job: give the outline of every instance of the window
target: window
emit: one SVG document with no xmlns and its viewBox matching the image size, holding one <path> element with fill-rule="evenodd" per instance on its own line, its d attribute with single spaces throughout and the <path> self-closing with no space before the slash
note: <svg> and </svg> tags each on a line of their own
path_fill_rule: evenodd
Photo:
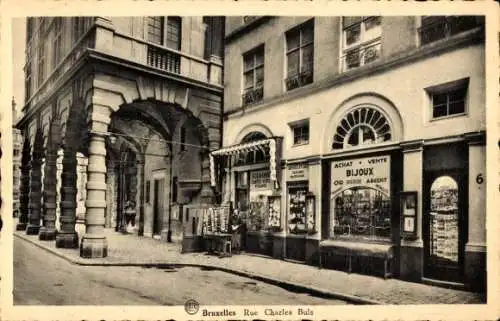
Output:
<svg viewBox="0 0 500 321">
<path fill-rule="evenodd" d="M 260 46 L 260 47 L 247 53 L 243 55 L 243 65 L 244 91 L 242 96 L 243 100 L 243 105 L 254 103 L 262 100 L 263 96 L 264 70 L 264 46 Z"/>
<path fill-rule="evenodd" d="M 386 117 L 379 111 L 370 107 L 359 107 L 345 115 L 337 127 L 333 138 L 332 149 L 340 149 L 364 145 L 384 142 L 392 139 L 392 130 Z"/>
<path fill-rule="evenodd" d="M 459 89 L 443 93 L 437 93 L 432 95 L 433 118 L 445 117 L 447 116 L 465 113 L 465 102 L 467 91 L 464 87 Z"/>
<path fill-rule="evenodd" d="M 287 90 L 291 90 L 311 83 L 313 80 L 314 50 L 314 22 L 311 20 L 296 28 L 291 30 L 286 33 L 287 78 L 285 80 Z"/>
<path fill-rule="evenodd" d="M 46 67 L 45 62 L 45 44 L 41 43 L 38 49 L 38 80 L 37 84 L 39 88 L 40 87 L 45 79 L 45 71 Z"/>
<path fill-rule="evenodd" d="M 181 17 L 172 16 L 167 18 L 167 41 L 166 45 L 167 47 L 172 49 L 179 50 L 181 49 Z"/>
<path fill-rule="evenodd" d="M 56 19 L 53 25 L 54 35 L 53 45 L 52 62 L 52 68 L 55 68 L 59 63 L 61 59 L 62 53 L 62 23 L 61 18 L 54 18 Z"/>
<path fill-rule="evenodd" d="M 156 16 L 151 17 L 147 17 L 147 40 L 156 44 L 160 45 L 164 45 L 169 48 L 177 50 L 181 50 L 181 24 L 182 20 L 181 17 L 174 16 L 166 18 L 166 34 L 165 31 L 165 21 L 164 17 Z"/>
<path fill-rule="evenodd" d="M 25 83 L 25 102 L 27 102 L 31 96 L 32 90 L 32 76 L 31 61 L 28 61 L 26 65 L 26 69 L 25 74 L 26 72 Z M 30 59 L 32 58 L 27 58 Z"/>
<path fill-rule="evenodd" d="M 304 120 L 290 125 L 293 135 L 293 145 L 299 145 L 308 144 L 309 142 L 309 122 L 308 120 Z"/>
<path fill-rule="evenodd" d="M 422 16 L 421 21 L 421 26 L 419 30 L 421 45 L 424 45 L 472 29 L 480 26 L 484 24 L 484 17 L 474 16 Z"/>
<path fill-rule="evenodd" d="M 254 150 L 244 153 L 240 153 L 236 162 L 236 165 L 244 165 L 260 163 L 268 161 L 270 156 L 268 147 L 263 149 Z M 241 141 L 241 143 L 247 143 L 260 140 L 268 138 L 262 133 L 260 132 L 251 132 L 244 137 Z"/>
<path fill-rule="evenodd" d="M 390 238 L 391 232 L 391 213 L 390 209 L 391 201 L 389 196 L 375 189 L 364 187 L 354 187 L 345 190 L 336 195 L 332 200 L 334 212 L 332 224 L 331 237 L 344 238 L 357 238 L 373 240 L 386 240 Z"/>
<path fill-rule="evenodd" d="M 181 151 L 185 151 L 186 149 L 186 130 L 184 126 L 182 126 L 180 130 L 180 149 Z"/>
<path fill-rule="evenodd" d="M 356 16 L 354 17 L 343 17 L 342 21 L 343 37 L 342 46 L 343 50 L 342 59 L 342 70 L 345 71 L 370 63 L 379 59 L 380 58 L 381 44 L 381 16 L 370 16 L 366 17 L 362 16 Z"/>
<path fill-rule="evenodd" d="M 82 37 L 85 32 L 86 26 L 86 18 L 84 17 L 76 17 L 74 18 L 73 27 L 73 42 L 75 42 Z"/>
<path fill-rule="evenodd" d="M 151 17 L 147 17 L 147 40 L 154 43 L 162 45 L 163 41 L 163 17 L 155 16 Z"/>
<path fill-rule="evenodd" d="M 468 82 L 468 78 L 455 81 L 428 88 L 426 90 L 429 96 L 431 107 L 432 105 L 432 119 L 440 118 L 455 115 L 466 114 L 466 106 Z"/>
</svg>

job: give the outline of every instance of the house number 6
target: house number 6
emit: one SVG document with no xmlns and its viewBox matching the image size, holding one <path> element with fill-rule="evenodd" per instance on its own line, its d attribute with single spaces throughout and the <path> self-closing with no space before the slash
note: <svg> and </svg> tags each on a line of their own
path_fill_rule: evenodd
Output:
<svg viewBox="0 0 500 321">
<path fill-rule="evenodd" d="M 478 184 L 482 184 L 484 181 L 483 175 L 482 174 L 478 174 L 476 177 L 476 183 Z"/>
</svg>

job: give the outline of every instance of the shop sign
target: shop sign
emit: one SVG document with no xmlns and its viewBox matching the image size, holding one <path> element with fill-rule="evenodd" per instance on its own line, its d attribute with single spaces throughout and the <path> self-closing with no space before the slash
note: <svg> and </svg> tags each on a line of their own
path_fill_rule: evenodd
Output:
<svg viewBox="0 0 500 321">
<path fill-rule="evenodd" d="M 308 168 L 308 164 L 306 163 L 299 163 L 295 164 L 292 164 L 288 165 L 287 176 L 287 181 L 301 181 L 308 180 L 308 172 L 309 174 Z"/>
<path fill-rule="evenodd" d="M 270 171 L 268 170 L 261 170 L 257 171 L 254 171 L 250 172 L 250 191 L 256 191 L 271 190 Z"/>
<path fill-rule="evenodd" d="M 390 156 L 375 156 L 377 157 L 372 157 L 338 161 L 331 162 L 331 190 L 333 195 L 343 190 L 354 187 L 359 186 L 367 188 L 372 188 L 380 191 L 390 196 Z"/>
</svg>

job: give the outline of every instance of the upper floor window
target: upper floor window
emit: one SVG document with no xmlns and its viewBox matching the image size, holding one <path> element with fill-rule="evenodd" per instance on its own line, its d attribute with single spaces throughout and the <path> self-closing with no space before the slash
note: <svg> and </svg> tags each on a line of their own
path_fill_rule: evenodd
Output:
<svg viewBox="0 0 500 321">
<path fill-rule="evenodd" d="M 45 44 L 43 43 L 42 42 L 38 48 L 38 56 L 37 54 L 38 62 L 38 76 L 37 85 L 40 87 L 45 79 L 45 71 L 46 67 L 45 60 Z"/>
<path fill-rule="evenodd" d="M 166 26 L 165 23 L 165 18 L 159 16 L 147 17 L 147 40 L 154 43 L 167 46 L 169 48 L 177 50 L 181 50 L 181 17 L 172 16 L 166 18 Z M 166 27 L 166 33 L 164 32 Z"/>
<path fill-rule="evenodd" d="M 373 108 L 369 107 L 360 107 L 346 114 L 337 127 L 333 138 L 332 149 L 340 149 L 388 141 L 392 139 L 392 131 L 388 121 L 384 114 Z"/>
<path fill-rule="evenodd" d="M 301 145 L 308 144 L 309 142 L 309 132 L 310 134 L 309 125 L 309 120 L 304 120 L 290 124 L 291 130 L 292 128 L 293 138 L 293 145 Z"/>
<path fill-rule="evenodd" d="M 482 17 L 478 16 L 423 16 L 421 19 L 421 26 L 419 30 L 420 38 L 420 43 L 423 45 L 466 31 L 480 26 L 484 23 Z"/>
<path fill-rule="evenodd" d="M 26 72 L 25 83 L 25 101 L 26 103 L 31 96 L 32 90 L 32 74 L 31 61 L 28 61 L 26 65 L 25 74 Z"/>
<path fill-rule="evenodd" d="M 286 33 L 286 56 L 287 64 L 286 89 L 290 90 L 312 83 L 313 79 L 314 55 L 314 21 L 311 20 L 291 30 Z"/>
<path fill-rule="evenodd" d="M 162 44 L 163 42 L 163 36 L 164 32 L 163 27 L 164 23 L 163 21 L 163 17 L 155 16 L 151 17 L 147 17 L 147 40 L 154 43 L 158 44 Z"/>
<path fill-rule="evenodd" d="M 166 46 L 173 49 L 178 50 L 182 49 L 181 48 L 181 17 L 173 16 L 171 16 L 167 18 L 167 37 Z"/>
<path fill-rule="evenodd" d="M 256 49 L 244 54 L 243 57 L 243 67 L 244 89 L 242 98 L 243 100 L 243 105 L 250 104 L 262 100 L 263 96 L 264 70 L 264 46 L 261 46 Z"/>
<path fill-rule="evenodd" d="M 86 17 L 74 17 L 73 26 L 73 42 L 75 42 L 81 37 L 82 37 L 85 31 L 86 27 Z"/>
<path fill-rule="evenodd" d="M 53 46 L 52 57 L 52 68 L 55 68 L 59 63 L 61 59 L 62 53 L 62 19 L 58 17 L 55 21 L 53 26 L 54 34 Z"/>
<path fill-rule="evenodd" d="M 343 36 L 342 47 L 343 51 L 342 56 L 342 68 L 344 71 L 359 67 L 372 62 L 380 58 L 381 44 L 381 16 L 353 16 L 351 17 L 343 17 L 342 22 Z"/>
<path fill-rule="evenodd" d="M 431 101 L 432 111 L 432 119 L 441 118 L 454 115 L 464 114 L 466 111 L 466 104 L 468 83 L 468 79 L 464 79 L 427 89 Z"/>
</svg>

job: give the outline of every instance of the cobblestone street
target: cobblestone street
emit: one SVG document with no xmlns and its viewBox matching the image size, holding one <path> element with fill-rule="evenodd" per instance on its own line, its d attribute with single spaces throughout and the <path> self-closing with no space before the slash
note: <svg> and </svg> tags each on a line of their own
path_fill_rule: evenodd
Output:
<svg viewBox="0 0 500 321">
<path fill-rule="evenodd" d="M 46 252 L 25 241 L 16 238 L 14 244 L 14 304 L 19 305 L 182 305 L 189 299 L 194 299 L 202 305 L 237 305 L 241 304 L 258 305 L 270 304 L 289 305 L 301 304 L 308 305 L 326 305 L 347 304 L 339 300 L 331 300 L 293 292 L 265 283 L 219 271 L 193 267 L 171 268 L 77 266 Z"/>
</svg>

